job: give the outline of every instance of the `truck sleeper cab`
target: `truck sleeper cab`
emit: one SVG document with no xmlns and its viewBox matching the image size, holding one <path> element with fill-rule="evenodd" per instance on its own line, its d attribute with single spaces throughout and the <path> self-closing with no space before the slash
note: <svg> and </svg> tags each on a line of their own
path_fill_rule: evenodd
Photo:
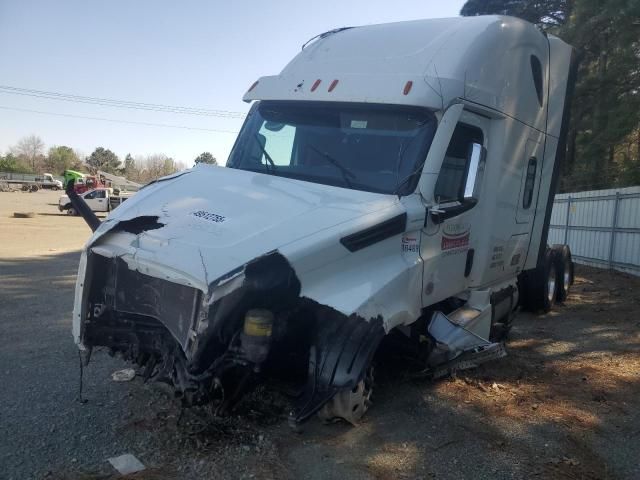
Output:
<svg viewBox="0 0 640 480">
<path fill-rule="evenodd" d="M 81 258 L 75 296 L 73 334 L 86 359 L 93 347 L 106 347 L 143 367 L 143 376 L 172 383 L 188 403 L 217 402 L 219 413 L 229 410 L 254 383 L 278 376 L 299 387 L 290 418 L 295 425 L 316 413 L 356 423 L 368 407 L 372 383 L 371 360 L 384 337 L 393 333 L 416 345 L 433 377 L 506 355 L 501 342 L 523 297 L 534 308 L 544 296 L 549 303 L 560 296 L 560 283 L 547 283 L 549 268 L 546 239 L 558 168 L 564 149 L 570 85 L 571 47 L 516 18 L 494 16 L 414 21 L 335 30 L 307 45 L 277 76 L 259 78 L 243 97 L 253 104 L 225 167 L 201 166 L 148 184 L 97 227 Z"/>
</svg>

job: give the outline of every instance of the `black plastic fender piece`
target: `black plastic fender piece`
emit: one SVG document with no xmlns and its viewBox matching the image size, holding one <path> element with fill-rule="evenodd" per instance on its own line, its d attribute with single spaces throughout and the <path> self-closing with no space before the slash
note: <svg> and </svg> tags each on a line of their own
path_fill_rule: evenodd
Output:
<svg viewBox="0 0 640 480">
<path fill-rule="evenodd" d="M 341 244 L 351 252 L 357 251 L 394 236 L 402 233 L 406 231 L 407 216 L 406 212 L 392 218 L 358 232 L 348 235 L 340 239 Z"/>
<path fill-rule="evenodd" d="M 368 321 L 361 317 L 354 315 L 347 317 L 326 306 L 319 305 L 315 308 L 317 317 L 315 336 L 311 342 L 307 385 L 301 397 L 299 398 L 289 416 L 289 423 L 295 427 L 317 412 L 340 390 L 354 387 L 363 377 L 385 333 L 381 316 Z"/>
</svg>

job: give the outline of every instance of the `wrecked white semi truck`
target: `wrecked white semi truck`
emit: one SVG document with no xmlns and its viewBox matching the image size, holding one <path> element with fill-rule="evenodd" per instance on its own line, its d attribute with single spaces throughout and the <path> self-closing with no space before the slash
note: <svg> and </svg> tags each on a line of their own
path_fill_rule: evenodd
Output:
<svg viewBox="0 0 640 480">
<path fill-rule="evenodd" d="M 143 376 L 171 383 L 188 403 L 217 402 L 219 413 L 228 409 L 253 385 L 276 377 L 297 386 L 290 419 L 296 424 L 316 413 L 355 422 L 367 408 L 371 388 L 370 363 L 383 338 L 392 334 L 405 340 L 435 375 L 504 355 L 503 339 L 519 305 L 544 310 L 565 298 L 573 276 L 570 254 L 565 246 L 546 247 L 550 213 L 565 142 L 572 71 L 572 48 L 515 17 L 490 16 L 417 21 L 332 30 L 313 39 L 278 75 L 259 78 L 243 97 L 253 104 L 225 167 L 202 166 L 161 179 L 145 187 L 101 223 L 72 198 L 95 232 L 82 253 L 75 295 L 73 334 L 87 362 L 92 348 L 105 347 L 142 366 Z"/>
</svg>

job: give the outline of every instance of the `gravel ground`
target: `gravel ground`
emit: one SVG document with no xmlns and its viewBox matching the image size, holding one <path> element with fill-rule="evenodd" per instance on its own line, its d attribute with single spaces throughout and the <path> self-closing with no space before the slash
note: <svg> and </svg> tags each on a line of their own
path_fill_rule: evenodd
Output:
<svg viewBox="0 0 640 480">
<path fill-rule="evenodd" d="M 125 453 L 135 454 L 149 469 L 130 479 L 225 478 L 481 479 L 542 478 L 583 479 L 640 479 L 640 414 L 636 406 L 640 391 L 640 278 L 579 267 L 570 301 L 544 316 L 520 315 L 508 344 L 509 356 L 453 379 L 431 382 L 407 378 L 400 366 L 381 365 L 373 408 L 358 427 L 309 421 L 300 435 L 290 432 L 284 419 L 287 401 L 267 388 L 255 393 L 240 405 L 236 416 L 213 420 L 205 409 L 182 410 L 170 393 L 138 379 L 120 383 L 111 381 L 111 373 L 126 366 L 122 361 L 97 352 L 84 373 L 84 403 L 78 402 L 79 360 L 69 332 L 78 252 L 90 232 L 80 219 L 57 214 L 57 193 L 39 192 L 32 194 L 0 192 L 0 372 L 3 382 L 0 398 L 0 479 L 119 479 L 105 459 Z M 34 211 L 40 214 L 31 219 L 11 219 L 13 211 Z"/>
</svg>

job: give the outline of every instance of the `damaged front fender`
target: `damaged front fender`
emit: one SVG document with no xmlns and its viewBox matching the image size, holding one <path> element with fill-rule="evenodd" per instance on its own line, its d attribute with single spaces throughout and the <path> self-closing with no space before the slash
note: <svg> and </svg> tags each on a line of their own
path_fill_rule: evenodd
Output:
<svg viewBox="0 0 640 480">
<path fill-rule="evenodd" d="M 188 404 L 219 401 L 218 411 L 223 412 L 233 407 L 245 391 L 267 376 L 276 376 L 299 386 L 293 390 L 301 391 L 290 417 L 293 422 L 302 422 L 316 412 L 340 390 L 351 388 L 360 381 L 368 364 L 385 332 L 381 318 L 367 320 L 356 315 L 348 316 L 332 308 L 300 296 L 301 286 L 295 271 L 284 256 L 276 251 L 261 256 L 209 283 L 207 291 L 148 275 L 134 268 L 118 255 L 104 256 L 104 248 L 97 247 L 82 256 L 81 269 L 94 273 L 84 287 L 86 308 L 76 332 L 85 347 L 104 347 L 141 366 L 144 378 L 170 382 Z M 264 312 L 265 323 L 257 328 L 251 319 L 257 312 Z"/>
<path fill-rule="evenodd" d="M 302 395 L 289 415 L 290 424 L 295 425 L 307 419 L 318 411 L 341 390 L 351 389 L 362 380 L 380 343 L 385 335 L 381 316 L 368 322 L 355 314 L 347 318 L 333 309 L 319 305 L 316 307 L 317 321 L 309 354 L 309 367 L 307 385 Z"/>
</svg>

